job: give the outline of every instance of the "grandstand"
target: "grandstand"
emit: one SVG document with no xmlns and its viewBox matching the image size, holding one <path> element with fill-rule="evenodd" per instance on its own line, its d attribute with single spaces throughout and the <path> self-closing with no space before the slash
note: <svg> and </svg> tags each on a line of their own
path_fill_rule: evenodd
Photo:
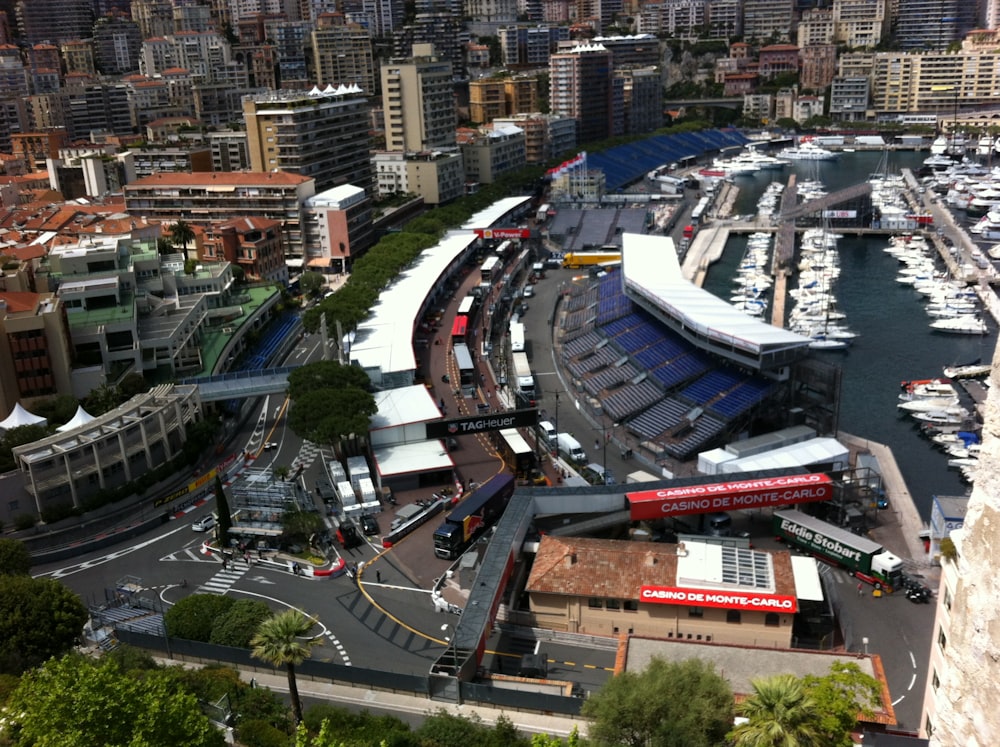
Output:
<svg viewBox="0 0 1000 747">
<path fill-rule="evenodd" d="M 730 365 L 704 351 L 671 330 L 624 295 L 621 272 L 613 272 L 596 281 L 573 287 L 565 299 L 561 356 L 568 372 L 588 396 L 601 403 L 604 413 L 616 421 L 623 422 L 628 431 L 656 451 L 684 461 L 746 423 L 758 408 L 780 389 L 777 383 Z"/>
<path fill-rule="evenodd" d="M 603 152 L 588 154 L 588 169 L 599 169 L 605 173 L 607 191 L 614 192 L 642 178 L 647 173 L 665 164 L 687 160 L 727 148 L 744 146 L 750 141 L 738 131 L 713 129 L 667 135 L 658 135 L 637 142 L 615 147 Z"/>
</svg>

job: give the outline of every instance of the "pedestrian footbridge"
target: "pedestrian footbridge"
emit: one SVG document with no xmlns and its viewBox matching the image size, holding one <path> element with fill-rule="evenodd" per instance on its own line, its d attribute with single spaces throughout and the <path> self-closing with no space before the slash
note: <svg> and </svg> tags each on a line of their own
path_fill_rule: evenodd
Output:
<svg viewBox="0 0 1000 747">
<path fill-rule="evenodd" d="M 288 384 L 288 374 L 299 366 L 284 367 L 246 371 L 237 371 L 213 376 L 185 379 L 178 383 L 198 385 L 201 401 L 214 401 L 246 398 L 286 392 Z"/>
</svg>

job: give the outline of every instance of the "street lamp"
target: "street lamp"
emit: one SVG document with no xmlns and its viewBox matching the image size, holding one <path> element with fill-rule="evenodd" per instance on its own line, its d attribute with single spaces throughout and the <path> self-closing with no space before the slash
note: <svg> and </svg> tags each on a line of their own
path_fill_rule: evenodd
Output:
<svg viewBox="0 0 1000 747">
<path fill-rule="evenodd" d="M 862 641 L 864 648 L 864 652 L 867 657 L 868 654 L 868 649 L 869 639 L 868 637 L 864 637 L 863 636 Z"/>
</svg>

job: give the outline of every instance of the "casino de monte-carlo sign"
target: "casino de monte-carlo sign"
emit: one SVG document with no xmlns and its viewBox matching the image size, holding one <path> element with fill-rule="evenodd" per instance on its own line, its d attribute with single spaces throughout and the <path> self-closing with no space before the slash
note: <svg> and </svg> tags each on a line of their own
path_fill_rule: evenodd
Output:
<svg viewBox="0 0 1000 747">
<path fill-rule="evenodd" d="M 797 600 L 794 596 L 780 595 L 754 591 L 732 590 L 715 590 L 645 585 L 640 588 L 639 601 L 645 603 L 651 603 L 752 611 L 794 613 L 798 611 Z"/>
</svg>

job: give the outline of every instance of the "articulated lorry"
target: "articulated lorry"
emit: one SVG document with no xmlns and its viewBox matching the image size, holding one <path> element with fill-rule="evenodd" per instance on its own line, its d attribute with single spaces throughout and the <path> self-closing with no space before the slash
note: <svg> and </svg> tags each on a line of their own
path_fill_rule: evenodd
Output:
<svg viewBox="0 0 1000 747">
<path fill-rule="evenodd" d="M 477 488 L 450 512 L 443 523 L 433 533 L 434 552 L 437 557 L 445 559 L 456 559 L 479 536 L 497 521 L 504 512 L 516 486 L 515 478 L 509 474 L 498 474 Z"/>
<path fill-rule="evenodd" d="M 821 559 L 844 568 L 856 577 L 870 584 L 877 584 L 890 591 L 903 585 L 903 567 L 902 560 L 874 541 L 851 533 L 845 530 L 796 510 L 780 510 L 773 513 L 773 527 L 776 536 L 809 552 Z"/>
</svg>

